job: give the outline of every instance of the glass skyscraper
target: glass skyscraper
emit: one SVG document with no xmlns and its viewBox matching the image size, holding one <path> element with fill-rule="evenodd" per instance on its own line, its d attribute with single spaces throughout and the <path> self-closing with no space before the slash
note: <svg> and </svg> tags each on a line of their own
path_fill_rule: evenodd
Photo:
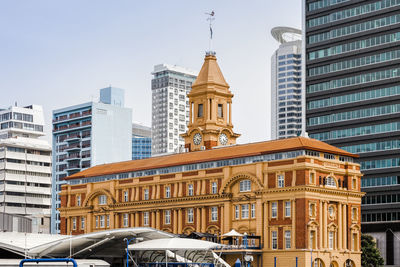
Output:
<svg viewBox="0 0 400 267">
<path fill-rule="evenodd" d="M 134 123 L 132 125 L 132 160 L 148 158 L 151 157 L 151 127 L 148 127 L 140 124 Z"/>
<path fill-rule="evenodd" d="M 370 234 L 376 238 L 378 246 L 388 266 L 400 266 L 400 181 L 400 59 L 400 0 L 376 0 L 370 1 L 348 0 L 329 0 L 317 1 L 307 0 L 303 2 L 304 12 L 305 43 L 306 69 L 305 75 L 306 85 L 306 106 L 307 130 L 311 138 L 315 138 L 360 155 L 359 161 L 363 175 L 361 187 L 365 193 L 362 204 L 362 232 Z"/>
</svg>

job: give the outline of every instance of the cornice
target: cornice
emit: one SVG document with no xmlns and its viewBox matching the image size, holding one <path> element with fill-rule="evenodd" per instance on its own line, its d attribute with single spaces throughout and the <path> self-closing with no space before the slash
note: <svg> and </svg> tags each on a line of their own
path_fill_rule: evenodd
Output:
<svg viewBox="0 0 400 267">
<path fill-rule="evenodd" d="M 308 192 L 325 193 L 344 196 L 361 197 L 365 195 L 365 192 L 351 191 L 347 190 L 330 188 L 326 188 L 314 186 L 295 186 L 293 187 L 275 188 L 269 189 L 265 189 L 261 192 L 264 194 L 288 192 L 286 193 L 297 192 L 301 191 Z"/>
</svg>

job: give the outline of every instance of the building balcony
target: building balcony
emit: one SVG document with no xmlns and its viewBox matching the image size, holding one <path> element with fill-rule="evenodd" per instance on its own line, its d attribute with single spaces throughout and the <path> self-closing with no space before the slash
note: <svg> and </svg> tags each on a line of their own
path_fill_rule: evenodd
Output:
<svg viewBox="0 0 400 267">
<path fill-rule="evenodd" d="M 77 134 L 72 134 L 74 135 L 70 135 L 63 141 L 67 142 L 78 141 L 81 139 L 81 136 Z"/>
<path fill-rule="evenodd" d="M 66 147 L 65 151 L 69 152 L 70 151 L 79 150 L 81 149 L 81 145 L 79 143 L 77 144 L 72 144 Z"/>
<path fill-rule="evenodd" d="M 53 128 L 53 132 L 60 132 L 72 129 L 75 129 L 83 127 L 87 127 L 91 125 L 91 121 L 86 121 L 88 122 L 77 123 L 69 125 L 62 126 Z M 69 138 L 64 139 L 65 140 Z"/>
<path fill-rule="evenodd" d="M 81 159 L 81 156 L 79 155 L 71 155 L 67 157 L 66 160 L 66 161 L 70 161 L 79 160 Z"/>
<path fill-rule="evenodd" d="M 90 111 L 85 111 L 80 114 L 72 114 L 68 116 L 67 115 L 61 116 L 52 120 L 53 122 L 54 123 L 67 121 L 72 120 L 79 118 L 82 118 L 87 117 L 92 115 L 92 112 Z"/>
<path fill-rule="evenodd" d="M 78 171 L 82 168 L 81 167 L 80 164 L 69 164 L 67 168 L 65 169 L 67 172 Z"/>
</svg>

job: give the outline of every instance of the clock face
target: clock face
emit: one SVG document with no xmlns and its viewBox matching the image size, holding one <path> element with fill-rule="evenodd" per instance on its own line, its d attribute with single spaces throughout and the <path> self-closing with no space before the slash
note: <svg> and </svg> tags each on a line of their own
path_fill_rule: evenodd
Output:
<svg viewBox="0 0 400 267">
<path fill-rule="evenodd" d="M 202 137 L 200 133 L 196 133 L 193 137 L 193 141 L 195 145 L 199 145 L 201 143 L 202 139 Z"/>
<path fill-rule="evenodd" d="M 219 135 L 219 140 L 220 144 L 225 145 L 226 145 L 228 141 L 228 136 L 227 138 L 226 134 L 222 133 Z"/>
</svg>

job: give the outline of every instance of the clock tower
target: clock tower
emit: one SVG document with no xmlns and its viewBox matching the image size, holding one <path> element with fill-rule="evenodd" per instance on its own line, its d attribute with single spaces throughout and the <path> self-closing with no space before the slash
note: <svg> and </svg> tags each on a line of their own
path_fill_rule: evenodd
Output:
<svg viewBox="0 0 400 267">
<path fill-rule="evenodd" d="M 190 151 L 209 149 L 216 146 L 222 146 L 236 144 L 236 139 L 241 135 L 233 132 L 232 117 L 232 101 L 233 95 L 230 90 L 217 63 L 215 52 L 206 52 L 205 60 L 197 78 L 192 85 L 192 89 L 188 95 L 190 107 L 190 117 L 188 127 L 188 131 L 181 136 L 185 139 L 185 147 Z"/>
</svg>

